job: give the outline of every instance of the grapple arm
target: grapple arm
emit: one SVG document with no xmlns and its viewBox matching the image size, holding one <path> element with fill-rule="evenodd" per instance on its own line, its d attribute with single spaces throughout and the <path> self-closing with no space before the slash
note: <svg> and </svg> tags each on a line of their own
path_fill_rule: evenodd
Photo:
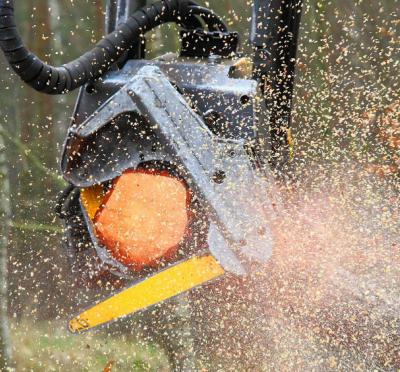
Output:
<svg viewBox="0 0 400 372">
<path fill-rule="evenodd" d="M 106 125 L 122 113 L 135 112 L 148 120 L 148 124 L 155 133 L 161 144 L 172 157 L 173 161 L 184 175 L 190 187 L 204 200 L 213 225 L 210 230 L 215 243 L 219 242 L 220 248 L 214 248 L 216 257 L 224 265 L 226 270 L 243 274 L 245 267 L 251 268 L 251 262 L 266 262 L 271 255 L 272 239 L 268 227 L 266 214 L 270 204 L 266 194 L 267 186 L 265 180 L 253 166 L 249 157 L 243 140 L 224 139 L 214 135 L 160 70 L 154 66 L 145 66 L 131 80 L 83 123 L 73 130 L 73 135 L 82 138 L 88 137 Z M 230 259 L 224 254 L 219 254 L 220 250 L 229 253 Z"/>
<path fill-rule="evenodd" d="M 89 137 L 107 125 L 113 125 L 113 119 L 124 113 L 135 112 L 144 118 L 159 140 L 159 144 L 169 154 L 173 164 L 177 166 L 191 188 L 206 206 L 210 221 L 208 237 L 209 256 L 192 257 L 153 275 L 118 294 L 96 305 L 71 321 L 70 328 L 74 331 L 87 329 L 139 310 L 176 295 L 222 275 L 226 272 L 241 275 L 251 272 L 270 258 L 272 246 L 272 239 L 268 227 L 268 219 L 270 204 L 266 194 L 267 186 L 265 179 L 260 172 L 254 168 L 243 140 L 224 139 L 214 135 L 157 66 L 145 66 L 123 87 L 84 122 L 73 130 L 73 135 L 82 138 Z M 151 296 L 142 297 L 143 288 L 150 290 Z M 173 280 L 172 287 L 169 279 Z"/>
</svg>

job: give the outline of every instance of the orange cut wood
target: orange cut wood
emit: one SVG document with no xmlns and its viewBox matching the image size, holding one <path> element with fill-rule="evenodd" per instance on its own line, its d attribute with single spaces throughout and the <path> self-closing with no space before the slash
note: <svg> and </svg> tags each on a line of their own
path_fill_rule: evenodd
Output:
<svg viewBox="0 0 400 372">
<path fill-rule="evenodd" d="M 168 259 L 174 255 L 188 228 L 189 221 L 188 206 L 190 202 L 190 192 L 182 181 L 169 175 L 167 172 L 157 173 L 141 170 L 129 170 L 115 180 L 112 187 L 105 197 L 101 207 L 94 218 L 96 233 L 99 240 L 112 254 L 118 260 L 134 270 L 139 270 L 147 266 L 153 266 L 163 259 Z"/>
</svg>

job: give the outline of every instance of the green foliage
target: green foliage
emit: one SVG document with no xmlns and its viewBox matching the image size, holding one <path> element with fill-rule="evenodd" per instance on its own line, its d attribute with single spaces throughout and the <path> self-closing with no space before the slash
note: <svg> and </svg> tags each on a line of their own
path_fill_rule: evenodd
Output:
<svg viewBox="0 0 400 372">
<path fill-rule="evenodd" d="M 109 362 L 113 362 L 113 370 L 118 371 L 146 372 L 157 371 L 169 371 L 168 363 L 164 354 L 157 348 L 138 339 L 121 335 L 117 337 L 107 336 L 102 331 L 92 332 L 77 336 L 70 334 L 66 328 L 64 322 L 54 321 L 37 323 L 30 321 L 25 321 L 21 323 L 13 323 L 12 330 L 16 362 L 18 366 L 18 371 L 73 371 L 98 372 L 103 370 Z"/>
</svg>

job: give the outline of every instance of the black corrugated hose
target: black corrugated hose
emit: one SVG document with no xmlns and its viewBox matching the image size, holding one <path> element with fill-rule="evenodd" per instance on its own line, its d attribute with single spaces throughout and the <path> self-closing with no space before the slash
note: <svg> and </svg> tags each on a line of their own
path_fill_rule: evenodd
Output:
<svg viewBox="0 0 400 372">
<path fill-rule="evenodd" d="M 117 29 L 102 39 L 94 48 L 73 61 L 59 67 L 54 67 L 45 63 L 26 48 L 17 30 L 14 15 L 14 0 L 0 0 L 0 47 L 3 51 L 6 58 L 14 70 L 21 78 L 25 82 L 38 91 L 50 94 L 62 94 L 73 90 L 83 85 L 89 81 L 97 79 L 104 75 L 121 56 L 138 41 L 141 35 L 163 23 L 173 22 L 190 29 L 202 27 L 202 22 L 195 16 L 198 11 L 197 4 L 190 0 L 162 0 L 139 10 L 129 17 L 127 21 L 119 25 Z M 202 19 L 208 24 L 209 20 Z"/>
</svg>

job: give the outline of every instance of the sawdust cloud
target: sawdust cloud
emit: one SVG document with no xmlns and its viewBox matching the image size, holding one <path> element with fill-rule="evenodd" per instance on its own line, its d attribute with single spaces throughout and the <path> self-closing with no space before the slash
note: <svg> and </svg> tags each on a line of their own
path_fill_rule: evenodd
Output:
<svg viewBox="0 0 400 372">
<path fill-rule="evenodd" d="M 360 363 L 373 366 L 400 368 L 399 354 L 400 274 L 399 199 L 396 184 L 373 176 L 359 165 L 348 164 L 329 169 L 329 174 L 321 168 L 310 172 L 296 190 L 284 192 L 285 198 L 273 226 L 276 245 L 266 286 L 271 294 L 269 307 L 274 309 L 277 317 L 285 324 L 285 317 L 299 321 L 295 327 L 300 337 L 305 337 L 312 329 L 318 345 L 324 344 L 333 354 L 323 361 L 332 369 L 347 358 L 340 358 L 340 349 L 346 349 L 348 362 L 354 367 Z"/>
<path fill-rule="evenodd" d="M 265 270 L 254 274 L 251 279 L 223 284 L 217 289 L 219 297 L 213 291 L 201 307 L 202 319 L 207 318 L 207 328 L 203 333 L 202 343 L 209 344 L 209 350 L 220 363 L 221 371 L 239 367 L 245 370 L 375 370 L 395 370 L 400 368 L 400 232 L 398 182 L 373 176 L 361 165 L 347 164 L 312 167 L 295 185 L 284 187 L 274 194 L 280 197 L 275 203 L 276 214 L 271 224 L 275 242 L 273 256 Z M 212 313 L 218 319 L 214 329 L 209 320 Z"/>
</svg>

